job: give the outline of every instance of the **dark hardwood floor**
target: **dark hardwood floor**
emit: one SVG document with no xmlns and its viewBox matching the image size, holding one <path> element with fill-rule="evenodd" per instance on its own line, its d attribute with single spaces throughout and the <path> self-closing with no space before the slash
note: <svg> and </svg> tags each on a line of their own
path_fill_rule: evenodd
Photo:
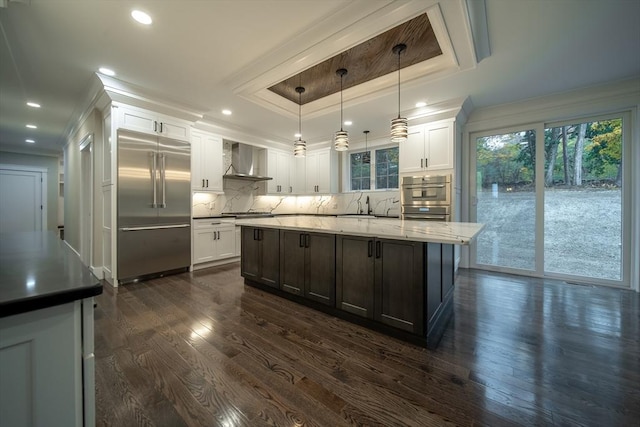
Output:
<svg viewBox="0 0 640 427">
<path fill-rule="evenodd" d="M 456 283 L 454 314 L 436 351 L 417 347 L 244 285 L 237 263 L 228 265 L 114 288 L 107 285 L 103 294 L 96 298 L 96 401 L 98 426 L 439 426 L 443 425 L 526 426 L 561 425 L 640 426 L 640 296 L 635 292 L 579 285 L 463 269 Z"/>
</svg>

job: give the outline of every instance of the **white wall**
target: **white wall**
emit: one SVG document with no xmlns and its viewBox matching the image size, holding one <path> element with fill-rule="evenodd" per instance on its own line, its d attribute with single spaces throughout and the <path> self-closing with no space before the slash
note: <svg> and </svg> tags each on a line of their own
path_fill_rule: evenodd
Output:
<svg viewBox="0 0 640 427">
<path fill-rule="evenodd" d="M 65 226 L 65 239 L 70 246 L 79 253 L 80 249 L 81 228 L 80 219 L 81 212 L 80 205 L 81 183 L 81 154 L 79 144 L 89 135 L 93 135 L 93 154 L 94 158 L 93 167 L 94 178 L 93 183 L 93 197 L 94 201 L 93 212 L 93 252 L 91 267 L 100 267 L 102 262 L 102 235 L 100 226 L 102 222 L 101 193 L 102 161 L 101 157 L 102 135 L 102 119 L 100 113 L 96 110 L 92 110 L 79 125 L 76 131 L 72 134 L 64 148 L 65 176 L 65 204 L 64 208 Z"/>
</svg>

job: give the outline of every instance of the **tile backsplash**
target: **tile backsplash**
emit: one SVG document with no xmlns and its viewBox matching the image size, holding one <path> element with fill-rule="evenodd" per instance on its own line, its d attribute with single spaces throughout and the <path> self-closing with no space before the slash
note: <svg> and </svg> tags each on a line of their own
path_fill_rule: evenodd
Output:
<svg viewBox="0 0 640 427">
<path fill-rule="evenodd" d="M 367 213 L 366 197 L 369 196 L 370 206 L 374 215 L 400 215 L 400 203 L 399 191 L 386 191 L 354 192 L 330 195 L 306 195 L 292 196 L 264 195 L 264 183 L 235 180 L 225 180 L 224 187 L 224 194 L 198 193 L 193 193 L 193 217 L 210 216 L 232 212 L 270 212 L 276 214 L 326 214 L 330 215 L 341 214 Z"/>
</svg>

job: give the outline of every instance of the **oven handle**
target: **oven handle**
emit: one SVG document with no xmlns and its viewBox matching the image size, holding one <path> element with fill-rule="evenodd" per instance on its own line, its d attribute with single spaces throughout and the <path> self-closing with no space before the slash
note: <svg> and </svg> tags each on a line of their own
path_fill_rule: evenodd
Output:
<svg viewBox="0 0 640 427">
<path fill-rule="evenodd" d="M 447 186 L 444 184 L 421 184 L 423 185 L 415 184 L 406 184 L 401 187 L 404 189 L 414 189 L 435 188 L 444 188 Z"/>
<path fill-rule="evenodd" d="M 418 215 L 404 214 L 403 217 L 405 219 L 416 219 L 435 220 L 441 220 L 446 221 L 448 215 Z"/>
</svg>

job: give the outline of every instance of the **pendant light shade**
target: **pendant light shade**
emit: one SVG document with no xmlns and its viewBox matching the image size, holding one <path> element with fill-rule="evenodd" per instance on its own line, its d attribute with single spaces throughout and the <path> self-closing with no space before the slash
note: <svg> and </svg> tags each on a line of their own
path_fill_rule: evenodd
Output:
<svg viewBox="0 0 640 427">
<path fill-rule="evenodd" d="M 399 44 L 394 46 L 392 50 L 393 53 L 398 55 L 398 117 L 391 120 L 391 141 L 400 143 L 406 141 L 408 134 L 408 122 L 407 118 L 401 117 L 400 94 L 400 54 L 407 49 L 405 44 Z"/>
<path fill-rule="evenodd" d="M 298 140 L 294 141 L 294 157 L 306 157 L 306 141 L 302 140 L 301 123 L 301 95 L 306 91 L 304 87 L 299 86 L 295 89 L 299 96 L 299 129 L 298 136 L 299 134 Z"/>
<path fill-rule="evenodd" d="M 334 147 L 336 151 L 346 151 L 349 146 L 348 134 L 346 130 L 345 132 L 342 127 L 343 119 L 343 77 L 347 74 L 347 70 L 343 68 L 336 70 L 336 74 L 340 77 L 340 122 L 341 126 L 340 131 L 335 132 L 334 143 Z"/>
</svg>

